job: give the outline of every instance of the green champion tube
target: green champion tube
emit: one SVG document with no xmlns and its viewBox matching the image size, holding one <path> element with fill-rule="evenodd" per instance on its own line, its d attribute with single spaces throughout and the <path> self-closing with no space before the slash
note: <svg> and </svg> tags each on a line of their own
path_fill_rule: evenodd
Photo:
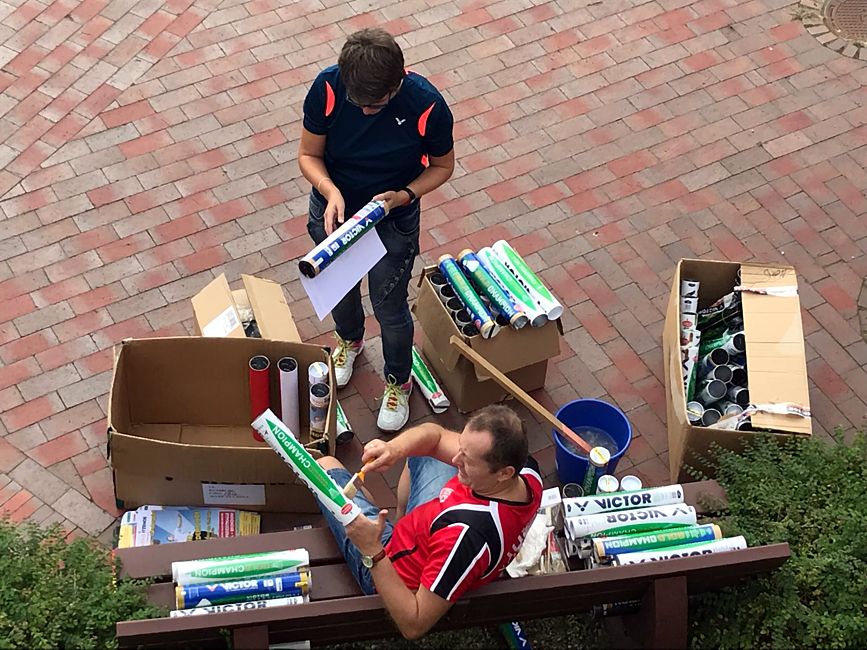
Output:
<svg viewBox="0 0 867 650">
<path fill-rule="evenodd" d="M 563 314 L 563 308 L 553 295 L 526 263 L 524 259 L 504 239 L 493 243 L 492 248 L 504 264 L 515 276 L 533 298 L 546 313 L 550 320 L 555 320 Z"/>
<path fill-rule="evenodd" d="M 490 301 L 493 307 L 508 320 L 508 324 L 515 329 L 522 329 L 529 321 L 528 316 L 513 304 L 509 296 L 501 289 L 499 285 L 484 267 L 474 251 L 465 248 L 458 256 L 458 260 L 465 273 L 486 298 Z"/>
<path fill-rule="evenodd" d="M 412 368 L 411 373 L 413 378 L 418 385 L 424 396 L 428 401 L 434 413 L 438 414 L 446 411 L 450 407 L 450 402 L 440 387 L 427 366 L 416 347 L 413 344 L 412 351 Z"/>
<path fill-rule="evenodd" d="M 445 254 L 439 258 L 438 263 L 440 270 L 454 290 L 458 297 L 473 317 L 473 321 L 483 338 L 491 338 L 495 324 L 491 315 L 480 298 L 467 279 L 453 256 Z"/>
<path fill-rule="evenodd" d="M 185 585 L 221 581 L 241 580 L 274 575 L 309 568 L 310 563 L 308 551 L 303 548 L 283 551 L 277 551 L 176 562 L 172 562 L 172 577 L 174 582 L 180 585 Z"/>
<path fill-rule="evenodd" d="M 703 543 L 720 539 L 722 535 L 719 525 L 713 524 L 690 526 L 678 529 L 665 531 L 655 531 L 642 534 L 637 534 L 594 539 L 594 555 L 598 561 L 621 554 L 696 543 Z"/>
<path fill-rule="evenodd" d="M 292 469 L 296 474 L 308 487 L 322 504 L 345 526 L 362 513 L 359 507 L 353 502 L 345 497 L 341 489 L 275 415 L 270 409 L 266 409 L 252 424 L 266 442 Z"/>
<path fill-rule="evenodd" d="M 488 272 L 507 294 L 518 309 L 524 312 L 530 320 L 531 326 L 540 327 L 549 321 L 547 315 L 539 306 L 513 274 L 509 271 L 491 247 L 484 247 L 478 251 L 477 256 Z"/>
</svg>

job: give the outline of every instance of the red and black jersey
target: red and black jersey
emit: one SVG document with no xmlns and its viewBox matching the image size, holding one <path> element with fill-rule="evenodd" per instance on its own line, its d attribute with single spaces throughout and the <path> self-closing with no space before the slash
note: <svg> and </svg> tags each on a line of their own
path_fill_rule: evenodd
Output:
<svg viewBox="0 0 867 650">
<path fill-rule="evenodd" d="M 528 466 L 519 472 L 529 491 L 528 502 L 519 503 L 480 496 L 461 483 L 455 475 L 441 490 L 438 498 L 417 507 L 397 522 L 386 549 L 391 562 L 406 585 L 416 591 L 421 585 L 445 599 L 455 601 L 469 590 L 477 588 L 496 579 L 515 556 L 540 505 L 543 487 L 541 478 L 537 470 Z"/>
</svg>

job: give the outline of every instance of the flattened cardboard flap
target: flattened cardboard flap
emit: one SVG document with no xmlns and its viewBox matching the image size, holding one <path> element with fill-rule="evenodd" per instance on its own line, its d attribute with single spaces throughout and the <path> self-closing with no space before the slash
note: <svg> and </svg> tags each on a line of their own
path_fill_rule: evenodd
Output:
<svg viewBox="0 0 867 650">
<path fill-rule="evenodd" d="M 281 285 L 277 282 L 248 275 L 242 275 L 241 277 L 262 338 L 292 342 L 302 342 L 293 318 Z"/>
<path fill-rule="evenodd" d="M 245 334 L 234 299 L 226 278 L 224 274 L 219 275 L 191 299 L 198 332 L 204 337 L 220 337 L 245 338 Z"/>
<path fill-rule="evenodd" d="M 780 296 L 764 295 L 743 291 L 742 298 L 746 339 L 746 347 L 750 401 L 755 405 L 791 402 L 809 408 L 809 397 L 802 321 L 798 296 Z M 741 286 L 760 290 L 772 287 L 798 287 L 796 273 L 792 267 L 741 264 Z M 810 434 L 812 430 L 809 418 L 757 413 L 750 418 L 756 427 Z"/>
</svg>

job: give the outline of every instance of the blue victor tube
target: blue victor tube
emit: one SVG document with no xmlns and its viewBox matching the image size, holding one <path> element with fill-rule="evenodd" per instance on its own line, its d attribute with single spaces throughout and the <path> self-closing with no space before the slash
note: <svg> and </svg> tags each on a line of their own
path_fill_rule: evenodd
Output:
<svg viewBox="0 0 867 650">
<path fill-rule="evenodd" d="M 224 582 L 217 582 L 183 585 L 176 586 L 176 604 L 178 609 L 186 609 L 203 606 L 256 601 L 305 595 L 309 589 L 309 574 L 305 572 L 290 572 L 272 576 Z"/>
<path fill-rule="evenodd" d="M 371 201 L 333 232 L 299 261 L 299 268 L 302 274 L 309 278 L 314 278 L 367 232 L 374 227 L 386 216 L 385 203 L 381 201 Z"/>
</svg>

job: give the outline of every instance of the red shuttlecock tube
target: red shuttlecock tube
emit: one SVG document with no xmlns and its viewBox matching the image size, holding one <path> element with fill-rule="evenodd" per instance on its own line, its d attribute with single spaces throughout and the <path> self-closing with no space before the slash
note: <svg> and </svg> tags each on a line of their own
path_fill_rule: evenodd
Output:
<svg viewBox="0 0 867 650">
<path fill-rule="evenodd" d="M 270 408 L 270 360 L 265 355 L 258 355 L 251 358 L 249 362 L 249 381 L 251 412 L 251 418 L 255 419 L 265 411 Z M 258 441 L 263 441 L 263 439 L 256 429 L 252 429 L 253 438 Z"/>
</svg>

